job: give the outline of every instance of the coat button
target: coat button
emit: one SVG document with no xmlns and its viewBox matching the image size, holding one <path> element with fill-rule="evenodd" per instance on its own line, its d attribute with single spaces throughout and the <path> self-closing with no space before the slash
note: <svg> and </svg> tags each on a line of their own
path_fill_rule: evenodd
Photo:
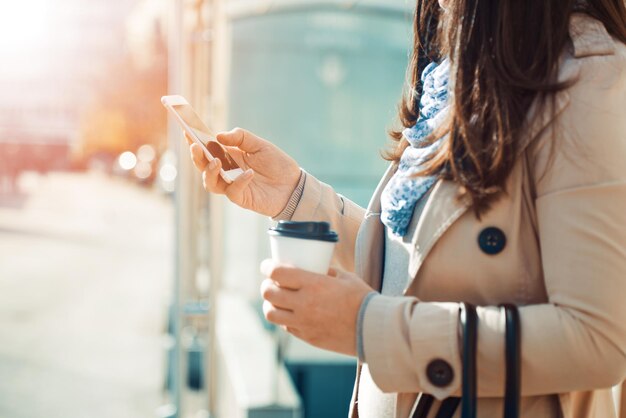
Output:
<svg viewBox="0 0 626 418">
<path fill-rule="evenodd" d="M 438 387 L 444 387 L 448 385 L 452 382 L 454 375 L 453 370 L 449 363 L 444 360 L 440 359 L 435 359 L 430 362 L 427 367 L 427 376 L 432 384 Z"/>
<path fill-rule="evenodd" d="M 506 244 L 506 237 L 503 231 L 496 227 L 488 227 L 481 232 L 478 237 L 478 243 L 480 247 L 483 252 L 490 255 L 494 255 L 500 253 L 504 248 Z"/>
</svg>

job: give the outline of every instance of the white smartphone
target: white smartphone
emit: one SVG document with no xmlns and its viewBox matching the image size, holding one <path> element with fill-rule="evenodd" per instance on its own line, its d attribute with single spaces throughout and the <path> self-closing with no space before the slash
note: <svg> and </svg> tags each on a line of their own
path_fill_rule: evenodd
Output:
<svg viewBox="0 0 626 418">
<path fill-rule="evenodd" d="M 218 159 L 222 162 L 222 167 L 220 171 L 221 176 L 227 183 L 231 183 L 244 171 L 228 153 L 227 149 L 220 144 L 192 107 L 184 97 L 177 95 L 163 96 L 161 99 L 162 104 L 171 112 L 187 134 L 197 143 L 201 146 L 208 160 Z"/>
</svg>

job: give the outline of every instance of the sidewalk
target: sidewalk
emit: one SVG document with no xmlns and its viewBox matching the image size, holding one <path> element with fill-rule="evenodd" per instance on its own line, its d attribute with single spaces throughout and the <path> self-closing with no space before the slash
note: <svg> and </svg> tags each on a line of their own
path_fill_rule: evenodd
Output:
<svg viewBox="0 0 626 418">
<path fill-rule="evenodd" d="M 161 196 L 122 181 L 93 174 L 52 174 L 46 177 L 31 176 L 23 179 L 27 197 L 18 205 L 14 201 L 4 204 L 0 195 L 0 416 L 4 418 L 34 418 L 47 417 L 70 418 L 126 418 L 153 417 L 155 409 L 162 403 L 165 360 L 163 345 L 166 305 L 171 287 L 173 239 L 173 209 L 171 203 Z"/>
</svg>

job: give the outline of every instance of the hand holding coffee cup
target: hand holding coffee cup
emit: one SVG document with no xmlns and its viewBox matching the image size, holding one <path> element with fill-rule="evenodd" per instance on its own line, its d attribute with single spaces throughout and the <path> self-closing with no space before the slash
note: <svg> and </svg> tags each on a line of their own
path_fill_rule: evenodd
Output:
<svg viewBox="0 0 626 418">
<path fill-rule="evenodd" d="M 353 356 L 356 355 L 356 318 L 363 300 L 373 289 L 363 280 L 355 274 L 337 269 L 328 270 L 338 235 L 331 231 L 328 224 L 315 222 L 303 223 L 288 223 L 284 222 L 269 230 L 272 247 L 272 259 L 262 261 L 261 272 L 266 278 L 261 284 L 261 294 L 263 298 L 263 313 L 267 321 L 279 326 L 276 330 L 277 347 L 276 360 L 281 364 L 287 340 L 284 330 L 304 341 L 317 347 Z"/>
<path fill-rule="evenodd" d="M 330 225 L 325 222 L 304 222 L 280 221 L 277 225 L 269 229 L 271 251 L 273 260 L 278 263 L 285 264 L 315 273 L 322 274 L 327 274 L 338 237 L 336 233 L 330 230 Z M 276 361 L 278 367 L 282 364 L 288 342 L 288 334 L 283 334 L 277 329 L 274 335 L 276 340 Z M 279 397 L 277 379 L 274 386 L 275 398 Z"/>
<path fill-rule="evenodd" d="M 269 229 L 271 251 L 273 260 L 282 264 L 286 264 L 319 274 L 327 274 L 335 246 L 338 240 L 338 235 L 330 229 L 330 225 L 326 222 L 306 222 L 280 221 L 275 227 Z"/>
</svg>

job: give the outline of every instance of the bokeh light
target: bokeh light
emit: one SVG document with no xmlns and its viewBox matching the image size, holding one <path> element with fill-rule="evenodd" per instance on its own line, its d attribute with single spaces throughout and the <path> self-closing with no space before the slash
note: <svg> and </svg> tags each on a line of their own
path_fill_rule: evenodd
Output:
<svg viewBox="0 0 626 418">
<path fill-rule="evenodd" d="M 160 177 L 162 181 L 167 182 L 171 182 L 175 180 L 177 176 L 177 170 L 175 166 L 169 163 L 162 166 L 159 172 Z"/>
<path fill-rule="evenodd" d="M 125 170 L 132 170 L 137 164 L 137 158 L 134 153 L 133 153 L 129 151 L 125 151 L 120 155 L 118 159 L 118 163 L 121 168 Z"/>
<path fill-rule="evenodd" d="M 147 179 L 151 176 L 152 172 L 152 168 L 150 164 L 150 163 L 143 161 L 138 161 L 135 167 L 134 168 L 134 173 L 137 178 L 141 180 L 143 180 Z"/>
<path fill-rule="evenodd" d="M 152 146 L 148 144 L 143 144 L 145 145 L 140 146 L 138 150 L 137 151 L 137 156 L 138 160 L 148 162 L 150 162 L 154 160 L 156 156 L 156 152 L 153 146 Z"/>
</svg>

